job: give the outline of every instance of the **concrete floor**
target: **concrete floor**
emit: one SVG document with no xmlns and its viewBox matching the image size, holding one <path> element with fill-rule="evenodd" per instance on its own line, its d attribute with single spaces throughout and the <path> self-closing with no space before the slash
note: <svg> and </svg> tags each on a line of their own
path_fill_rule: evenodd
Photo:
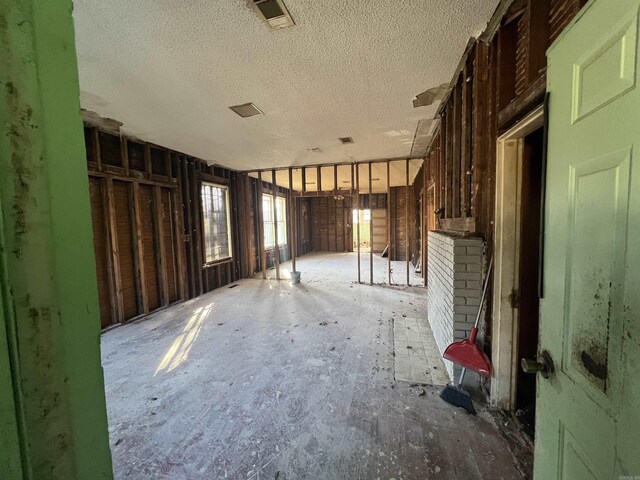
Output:
<svg viewBox="0 0 640 480">
<path fill-rule="evenodd" d="M 222 288 L 139 321 L 102 334 L 102 348 L 113 460 L 116 479 L 457 479 L 522 479 L 513 452 L 487 412 L 473 417 L 443 402 L 438 396 L 441 387 L 419 386 L 394 380 L 393 318 L 423 316 L 426 309 L 425 289 L 350 284 L 353 257 L 348 254 L 305 256 L 297 267 L 303 272 L 303 284 L 293 286 L 285 281 L 243 280 L 235 288 Z"/>
<path fill-rule="evenodd" d="M 358 278 L 357 273 L 358 257 L 356 252 L 348 253 L 311 253 L 297 259 L 296 264 L 296 269 L 302 272 L 302 276 L 306 281 L 335 282 L 357 282 Z M 380 285 L 389 285 L 389 266 L 388 259 L 383 257 L 378 253 L 373 253 L 373 283 Z M 406 261 L 391 261 L 391 285 L 399 285 L 406 286 L 406 272 L 407 266 Z M 361 283 L 371 284 L 370 265 L 370 256 L 368 251 L 360 253 Z M 410 274 L 409 278 L 411 286 L 424 286 L 424 280 L 409 263 Z M 280 265 L 281 279 L 289 279 L 292 268 L 291 260 Z M 275 268 L 267 269 L 267 278 L 276 279 Z M 262 273 L 258 272 L 255 278 L 262 278 Z"/>
</svg>

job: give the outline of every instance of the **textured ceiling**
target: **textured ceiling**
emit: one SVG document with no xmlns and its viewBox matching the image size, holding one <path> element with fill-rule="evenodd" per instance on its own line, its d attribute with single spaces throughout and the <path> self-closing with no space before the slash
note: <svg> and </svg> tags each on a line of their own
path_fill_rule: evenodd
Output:
<svg viewBox="0 0 640 480">
<path fill-rule="evenodd" d="M 248 5 L 248 0 L 75 0 L 75 16 L 82 108 L 123 122 L 122 132 L 216 163 L 239 170 L 404 157 L 409 157 L 418 121 L 432 118 L 437 106 L 413 108 L 412 99 L 420 92 L 449 81 L 470 36 L 479 35 L 496 5 L 496 0 L 322 0 L 284 0 L 297 26 L 272 32 Z M 242 119 L 227 107 L 248 102 L 253 102 L 266 114 Z M 355 144 L 341 145 L 337 137 L 352 136 Z M 319 153 L 308 150 L 319 146 Z"/>
</svg>

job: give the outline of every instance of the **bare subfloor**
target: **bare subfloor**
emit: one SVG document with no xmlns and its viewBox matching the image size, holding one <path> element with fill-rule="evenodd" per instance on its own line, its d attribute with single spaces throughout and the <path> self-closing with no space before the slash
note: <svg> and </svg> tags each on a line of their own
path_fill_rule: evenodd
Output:
<svg viewBox="0 0 640 480">
<path fill-rule="evenodd" d="M 300 262 L 304 283 L 294 286 L 285 281 L 244 279 L 234 288 L 223 288 L 161 312 L 145 320 L 106 332 L 101 336 L 114 470 L 118 479 L 423 479 L 521 479 L 509 446 L 487 413 L 474 417 L 444 403 L 438 396 L 440 388 L 393 381 L 393 318 L 426 315 L 425 288 L 387 287 L 352 284 L 329 271 L 313 273 L 312 260 L 346 271 L 354 258 L 348 255 L 315 255 Z"/>
</svg>

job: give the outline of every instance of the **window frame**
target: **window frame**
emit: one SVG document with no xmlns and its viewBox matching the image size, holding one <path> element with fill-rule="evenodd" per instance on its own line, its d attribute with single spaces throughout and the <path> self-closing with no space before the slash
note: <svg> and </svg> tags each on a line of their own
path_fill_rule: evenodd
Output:
<svg viewBox="0 0 640 480">
<path fill-rule="evenodd" d="M 262 194 L 263 216 L 263 242 L 265 250 L 270 250 L 275 249 L 277 244 L 278 248 L 284 246 L 288 246 L 287 223 L 288 219 L 287 202 L 286 196 L 264 192 Z M 273 218 L 274 198 L 276 203 L 276 211 L 278 211 L 278 203 L 281 202 L 284 219 L 277 218 Z M 269 213 L 268 217 L 271 219 L 268 223 L 264 210 L 264 201 L 265 197 L 269 199 Z M 282 235 L 284 236 L 284 241 L 280 243 L 279 238 L 275 238 L 275 224 L 278 224 L 278 237 Z M 267 243 L 266 235 L 268 230 L 269 232 L 274 239 L 273 243 Z M 269 223 L 270 228 L 266 228 Z"/>
<path fill-rule="evenodd" d="M 202 181 L 200 183 L 200 199 L 201 233 L 203 260 L 203 266 L 205 267 L 227 262 L 232 261 L 233 259 L 233 238 L 231 226 L 231 214 L 230 193 L 230 189 L 229 185 L 219 184 L 214 182 Z M 218 188 L 224 191 L 228 242 L 228 255 L 218 259 L 207 261 L 207 245 L 206 238 L 207 232 L 204 226 L 205 218 L 204 197 L 203 199 L 204 187 L 211 187 Z"/>
</svg>

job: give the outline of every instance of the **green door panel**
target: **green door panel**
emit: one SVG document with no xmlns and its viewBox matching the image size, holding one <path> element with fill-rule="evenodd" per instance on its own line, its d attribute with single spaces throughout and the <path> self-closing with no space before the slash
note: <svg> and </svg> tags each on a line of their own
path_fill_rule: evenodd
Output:
<svg viewBox="0 0 640 480">
<path fill-rule="evenodd" d="M 535 479 L 610 479 L 625 475 L 640 475 L 640 283 L 640 164 L 636 156 L 640 145 L 640 90 L 637 86 L 639 0 L 593 0 L 548 51 L 549 131 L 545 224 L 544 297 L 541 303 L 540 349 L 548 351 L 554 360 L 555 372 L 548 380 L 539 377 Z"/>
</svg>

